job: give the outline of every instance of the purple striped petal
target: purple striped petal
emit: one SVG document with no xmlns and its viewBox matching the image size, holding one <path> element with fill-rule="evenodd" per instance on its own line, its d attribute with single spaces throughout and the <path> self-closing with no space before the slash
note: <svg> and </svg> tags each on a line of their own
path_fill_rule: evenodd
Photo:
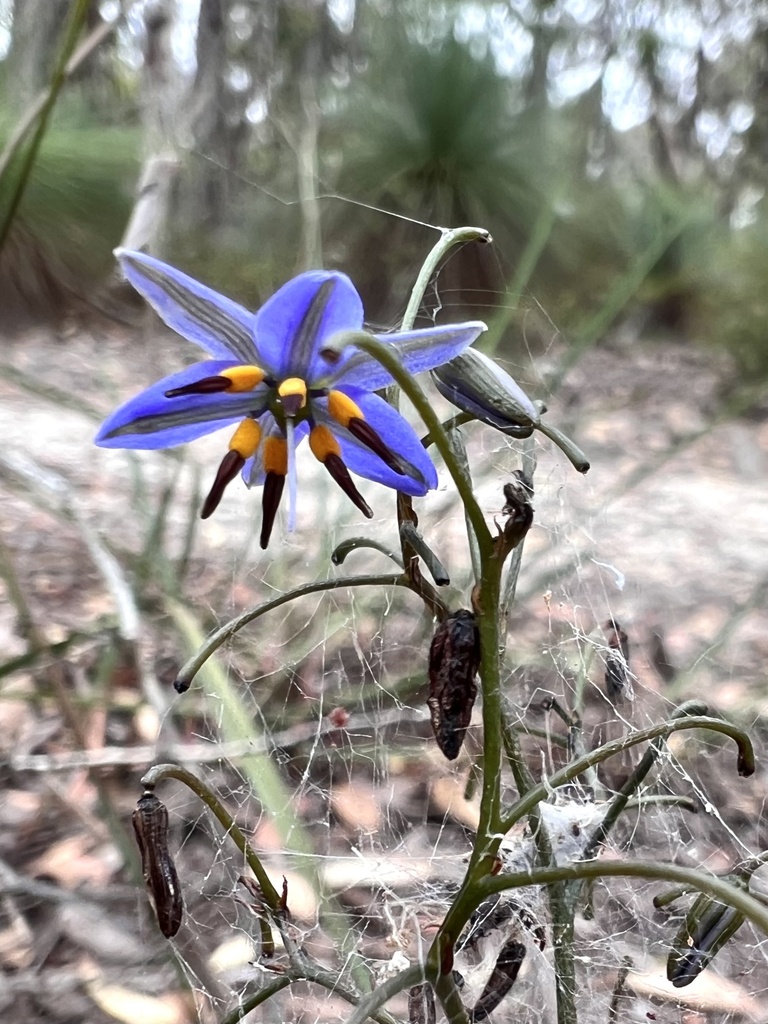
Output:
<svg viewBox="0 0 768 1024">
<path fill-rule="evenodd" d="M 195 364 L 178 373 L 163 378 L 117 409 L 102 425 L 95 439 L 97 445 L 108 448 L 157 449 L 172 447 L 195 439 L 241 419 L 250 414 L 259 414 L 267 404 L 269 389 L 264 383 L 249 393 L 223 393 L 165 398 L 165 392 L 216 374 L 235 365 L 231 360 L 223 361 L 212 360 Z"/>
<path fill-rule="evenodd" d="M 447 325 L 407 332 L 372 336 L 379 341 L 391 345 L 398 353 L 405 367 L 414 375 L 434 368 L 454 358 L 467 348 L 488 327 L 480 322 L 468 322 L 463 324 Z M 339 364 L 332 366 L 325 361 L 324 376 L 313 382 L 313 386 L 324 387 L 350 384 L 369 390 L 377 390 L 393 383 L 393 379 L 387 370 L 368 354 L 351 349 L 351 354 Z"/>
<path fill-rule="evenodd" d="M 166 324 L 183 337 L 201 347 L 213 357 L 220 359 L 233 358 L 247 365 L 259 360 L 253 343 L 254 315 L 245 308 L 162 261 L 142 253 L 118 249 L 115 253 L 128 280 L 152 306 Z"/>
<path fill-rule="evenodd" d="M 287 283 L 269 299 L 255 316 L 255 337 L 257 347 L 263 362 L 277 379 L 294 376 L 311 382 L 316 372 L 323 372 L 328 364 L 317 355 L 328 338 L 341 330 L 360 329 L 363 322 L 363 311 L 360 297 L 349 278 L 338 272 L 312 271 L 300 275 Z"/>
<path fill-rule="evenodd" d="M 350 471 L 363 477 L 415 496 L 421 496 L 438 485 L 437 474 L 434 466 L 413 428 L 393 407 L 376 395 L 350 385 L 339 389 L 356 403 L 364 414 L 365 419 L 399 458 L 405 472 L 403 476 L 385 465 L 381 458 L 360 442 L 328 415 L 326 398 L 312 402 L 312 409 L 317 421 L 329 426 L 341 446 L 342 458 Z"/>
</svg>

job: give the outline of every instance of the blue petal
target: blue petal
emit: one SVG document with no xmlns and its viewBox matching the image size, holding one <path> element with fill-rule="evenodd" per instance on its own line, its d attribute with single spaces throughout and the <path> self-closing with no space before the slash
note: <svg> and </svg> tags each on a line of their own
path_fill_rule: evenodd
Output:
<svg viewBox="0 0 768 1024">
<path fill-rule="evenodd" d="M 195 439 L 241 419 L 251 413 L 258 414 L 266 405 L 270 390 L 265 384 L 248 393 L 225 393 L 165 398 L 165 391 L 188 384 L 218 373 L 235 365 L 231 360 L 219 361 L 212 360 L 195 364 L 154 384 L 116 410 L 103 424 L 94 440 L 97 445 L 108 448 L 157 449 L 172 447 Z"/>
<path fill-rule="evenodd" d="M 327 398 L 313 401 L 312 408 L 317 420 L 328 425 L 341 445 L 343 460 L 351 472 L 414 496 L 422 496 L 430 489 L 434 489 L 438 482 L 435 467 L 412 427 L 393 407 L 376 395 L 352 386 L 338 388 L 359 406 L 366 420 L 401 461 L 405 474 L 401 475 L 386 466 L 382 459 L 354 437 L 327 414 Z"/>
<path fill-rule="evenodd" d="M 405 367 L 414 375 L 434 368 L 457 356 L 488 328 L 482 322 L 468 322 L 462 324 L 446 325 L 409 332 L 380 335 L 372 335 L 379 341 L 392 345 L 397 351 Z M 323 387 L 351 384 L 370 390 L 377 390 L 393 383 L 392 375 L 368 354 L 353 349 L 349 357 L 331 368 L 326 361 L 324 375 L 312 385 Z"/>
<path fill-rule="evenodd" d="M 349 278 L 338 272 L 312 271 L 300 275 L 287 283 L 269 299 L 255 316 L 255 337 L 257 347 L 263 361 L 278 380 L 294 375 L 310 383 L 316 373 L 326 371 L 328 364 L 318 354 L 328 338 L 341 330 L 359 330 L 363 322 L 363 312 L 361 300 Z"/>
<path fill-rule="evenodd" d="M 145 298 L 169 327 L 188 340 L 198 345 L 216 359 L 233 358 L 249 365 L 258 359 L 253 340 L 254 315 L 243 307 L 167 264 L 143 253 L 117 249 L 115 253 L 128 280 Z"/>
</svg>

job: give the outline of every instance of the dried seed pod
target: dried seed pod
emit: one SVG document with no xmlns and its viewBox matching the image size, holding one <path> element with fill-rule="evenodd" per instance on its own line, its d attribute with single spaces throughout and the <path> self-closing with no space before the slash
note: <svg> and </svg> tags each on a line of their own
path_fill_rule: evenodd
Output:
<svg viewBox="0 0 768 1024">
<path fill-rule="evenodd" d="M 517 938 L 512 938 L 506 942 L 500 951 L 495 965 L 487 983 L 476 1003 L 471 1014 L 471 1021 L 478 1022 L 485 1020 L 498 1006 L 511 989 L 515 982 L 525 957 L 526 951 L 525 945 Z"/>
<path fill-rule="evenodd" d="M 143 874 L 154 905 L 159 927 L 166 939 L 174 936 L 179 929 L 183 916 L 183 901 L 179 879 L 168 845 L 168 808 L 148 789 L 141 796 L 133 813 L 132 822 L 141 855 Z"/>
<path fill-rule="evenodd" d="M 506 521 L 497 541 L 500 556 L 504 558 L 523 541 L 532 524 L 534 511 L 532 504 L 533 492 L 532 485 L 520 469 L 512 473 L 512 479 L 504 485 L 503 490 L 505 501 L 502 511 Z"/>
<path fill-rule="evenodd" d="M 427 702 L 430 710 L 432 726 L 438 745 L 445 756 L 451 761 L 457 757 L 465 738 L 477 692 L 476 677 L 480 659 L 479 634 L 473 612 L 463 609 L 450 614 L 439 626 L 431 643 L 429 659 L 429 696 Z"/>
<path fill-rule="evenodd" d="M 632 700 L 634 696 L 629 671 L 629 642 L 627 634 L 616 620 L 610 618 L 604 627 L 607 638 L 607 651 L 605 659 L 605 675 L 604 679 L 606 694 L 613 703 L 622 703 L 626 700 Z"/>
<path fill-rule="evenodd" d="M 425 982 L 410 989 L 408 995 L 408 1019 L 411 1024 L 435 1024 L 436 1014 L 434 996 L 431 986 Z"/>
<path fill-rule="evenodd" d="M 692 905 L 670 951 L 667 962 L 667 977 L 674 987 L 679 988 L 690 985 L 708 965 L 744 922 L 744 916 L 732 907 L 718 902 L 701 893 Z"/>
</svg>

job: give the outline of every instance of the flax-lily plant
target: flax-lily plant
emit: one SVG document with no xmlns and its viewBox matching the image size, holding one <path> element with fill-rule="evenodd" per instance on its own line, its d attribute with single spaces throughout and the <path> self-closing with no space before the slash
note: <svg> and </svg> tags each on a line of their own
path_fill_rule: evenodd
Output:
<svg viewBox="0 0 768 1024">
<path fill-rule="evenodd" d="M 268 545 L 286 479 L 289 487 L 289 529 L 294 528 L 296 501 L 295 445 L 308 434 L 310 450 L 364 515 L 372 517 L 372 511 L 351 478 L 351 472 L 416 497 L 438 486 L 435 467 L 409 422 L 374 392 L 392 383 L 392 377 L 378 362 L 360 350 L 348 349 L 341 358 L 331 363 L 322 355 L 334 334 L 362 329 L 364 307 L 350 279 L 340 272 L 310 271 L 290 280 L 255 314 L 162 261 L 142 253 L 118 250 L 117 255 L 127 279 L 150 303 L 167 325 L 213 357 L 160 380 L 116 410 L 101 427 L 95 443 L 109 448 L 158 449 L 179 445 L 229 425 L 237 425 L 201 512 L 205 519 L 218 507 L 226 487 L 239 472 L 248 486 L 263 486 L 262 549 Z M 411 374 L 431 370 L 457 356 L 486 329 L 480 321 L 372 336 L 391 345 Z"/>
<path fill-rule="evenodd" d="M 107 447 L 162 448 L 184 443 L 226 425 L 237 425 L 202 512 L 212 514 L 229 482 L 241 471 L 248 485 L 264 484 L 262 546 L 268 543 L 286 478 L 292 493 L 296 487 L 295 446 L 307 434 L 311 450 L 366 516 L 371 512 L 349 476 L 349 470 L 407 495 L 422 495 L 436 484 L 435 468 L 407 421 L 373 392 L 395 380 L 420 414 L 456 485 L 478 553 L 471 608 L 446 613 L 431 650 L 430 673 L 442 686 L 430 707 L 440 727 L 464 729 L 476 691 L 482 694 L 481 794 L 477 827 L 464 877 L 428 949 L 421 958 L 384 983 L 374 984 L 368 971 L 340 942 L 337 970 L 327 971 L 297 944 L 287 916 L 292 894 L 275 890 L 260 861 L 215 794 L 189 772 L 172 765 L 156 765 L 142 781 L 149 791 L 169 777 L 188 785 L 214 813 L 247 860 L 256 880 L 248 889 L 256 894 L 263 955 L 274 955 L 273 930 L 282 934 L 286 960 L 279 980 L 241 996 L 220 1024 L 233 1024 L 288 985 L 309 979 L 356 1005 L 348 1024 L 394 1024 L 384 1004 L 400 991 L 410 990 L 411 1019 L 435 1019 L 435 996 L 450 1024 L 465 1024 L 485 1018 L 508 992 L 482 992 L 473 1009 L 458 990 L 454 960 L 479 908 L 508 889 L 546 887 L 550 924 L 537 926 L 542 943 L 552 942 L 558 1024 L 577 1024 L 577 983 L 574 920 L 585 880 L 615 875 L 664 880 L 704 893 L 768 933 L 768 912 L 749 892 L 701 872 L 646 860 L 596 858 L 613 826 L 654 765 L 666 737 L 695 727 L 727 735 L 737 743 L 739 775 L 754 772 L 753 747 L 740 729 L 708 716 L 699 701 L 685 704 L 665 722 L 628 733 L 596 749 L 573 756 L 563 767 L 537 782 L 526 761 L 505 701 L 502 571 L 509 560 L 504 590 L 513 593 L 522 545 L 532 520 L 533 429 L 553 439 L 582 473 L 588 469 L 587 457 L 567 438 L 541 419 L 541 410 L 497 364 L 469 347 L 484 329 L 479 322 L 411 331 L 427 283 L 452 244 L 488 240 L 487 232 L 469 228 L 445 232 L 422 268 L 400 333 L 379 336 L 362 333 L 363 306 L 346 276 L 331 272 L 304 273 L 286 285 L 255 315 L 161 262 L 140 253 L 119 252 L 125 274 L 173 329 L 206 350 L 212 358 L 160 381 L 116 411 L 102 427 L 96 441 Z M 491 529 L 474 493 L 470 478 L 431 402 L 411 375 L 428 370 L 441 393 L 470 416 L 523 441 L 523 469 L 510 474 L 519 486 L 504 488 L 504 525 Z M 597 809 L 597 817 L 564 854 L 542 808 L 556 790 L 573 783 L 613 755 L 648 742 L 651 746 L 621 791 Z M 322 580 L 296 588 L 243 613 L 212 634 L 180 672 L 174 687 L 181 694 L 214 651 L 247 624 L 302 595 L 345 586 L 409 586 L 433 613 L 436 606 L 419 586 L 412 559 L 410 571 Z M 502 840 L 526 817 L 533 835 L 520 870 L 502 855 Z M 156 902 L 165 898 L 167 875 L 153 871 L 146 877 Z M 413 526 L 406 498 L 398 501 L 404 566 L 408 564 L 403 525 Z M 453 707 L 457 669 L 464 668 L 463 707 Z M 492 977 L 509 972 L 508 946 L 504 944 Z M 462 745 L 449 735 L 448 757 Z M 569 717 L 569 735 L 577 731 L 577 715 Z M 158 854 L 166 867 L 170 852 Z"/>
</svg>

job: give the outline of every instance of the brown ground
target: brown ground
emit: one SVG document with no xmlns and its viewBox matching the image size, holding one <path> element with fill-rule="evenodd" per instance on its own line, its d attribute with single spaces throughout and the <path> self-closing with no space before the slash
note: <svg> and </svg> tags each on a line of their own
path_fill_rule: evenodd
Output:
<svg viewBox="0 0 768 1024">
<path fill-rule="evenodd" d="M 177 566 L 190 516 L 195 465 L 202 467 L 203 489 L 223 449 L 220 437 L 197 442 L 183 464 L 156 452 L 135 459 L 91 447 L 95 424 L 114 404 L 189 356 L 176 339 L 102 328 L 54 338 L 36 334 L 6 342 L 0 379 L 3 601 L 0 607 L 0 891 L 0 1017 L 15 1023 L 190 1020 L 184 980 L 221 997 L 215 1013 L 197 1000 L 205 1021 L 220 1018 L 234 990 L 255 982 L 248 913 L 236 903 L 238 864 L 197 805 L 170 784 L 167 791 L 189 914 L 177 941 L 180 975 L 130 879 L 131 845 L 116 842 L 139 792 L 138 779 L 149 764 L 172 755 L 230 793 L 230 805 L 279 875 L 288 872 L 291 908 L 301 923 L 313 919 L 317 903 L 243 779 L 247 769 L 210 760 L 210 738 L 218 739 L 219 701 L 203 697 L 210 683 L 177 699 L 169 684 L 195 642 L 185 637 L 174 600 L 181 596 L 203 631 L 267 597 L 332 572 L 327 555 L 338 539 L 362 533 L 395 542 L 386 491 L 368 491 L 379 518 L 362 524 L 303 458 L 299 529 L 292 537 L 278 535 L 266 557 L 253 541 L 259 497 L 234 483 L 215 517 L 199 527 L 181 589 Z M 592 471 L 582 479 L 543 441 L 536 480 L 536 523 L 528 539 L 509 645 L 510 694 L 531 725 L 547 726 L 540 699 L 552 692 L 569 701 L 580 669 L 587 671 L 586 738 L 656 719 L 671 702 L 696 696 L 750 729 L 760 752 L 765 701 L 768 423 L 758 418 L 729 419 L 708 430 L 721 407 L 724 367 L 684 344 L 665 343 L 589 353 L 550 403 L 549 418 L 576 438 L 592 459 Z M 240 696 L 253 699 L 254 732 L 278 732 L 281 771 L 314 844 L 324 881 L 367 925 L 363 950 L 380 972 L 415 952 L 414 914 L 438 920 L 445 903 L 437 882 L 459 876 L 474 806 L 462 799 L 469 760 L 448 771 L 428 735 L 421 687 L 429 629 L 410 596 L 367 590 L 308 599 L 266 618 L 226 655 Z M 650 909 L 648 890 L 613 884 L 597 896 L 597 921 L 583 925 L 585 1020 L 604 1020 L 622 955 L 633 957 L 624 1020 L 768 1020 L 761 996 L 768 977 L 757 938 L 745 928 L 679 1004 L 658 989 L 665 940 L 676 930 Z M 731 748 L 688 739 L 660 771 L 660 793 L 692 794 L 718 812 L 654 811 L 624 836 L 638 854 L 724 870 L 746 853 L 768 848 L 762 816 L 766 773 L 739 780 Z M 468 602 L 461 520 L 446 485 L 420 507 L 420 524 L 460 585 L 449 594 L 455 606 Z M 635 702 L 616 709 L 604 701 L 599 624 L 618 617 L 632 639 Z M 472 460 L 482 506 L 498 516 L 501 484 L 517 463 L 498 434 L 473 434 Z M 262 1020 L 344 1020 L 350 1011 L 337 996 L 277 998 Z M 551 969 L 532 955 L 517 992 L 535 1020 L 533 976 Z M 344 566 L 352 573 L 390 571 L 384 555 L 355 551 Z M 149 543 L 159 496 L 177 473 L 162 538 Z M 545 744 L 530 751 L 537 774 L 551 753 Z M 94 408 L 95 419 L 62 404 L 63 395 Z M 353 717 L 344 730 L 328 714 L 339 704 Z M 315 928 L 307 940 L 318 955 L 328 955 Z M 627 770 L 616 765 L 603 779 L 615 785 Z M 492 1019 L 513 1019 L 510 999 Z"/>
</svg>

